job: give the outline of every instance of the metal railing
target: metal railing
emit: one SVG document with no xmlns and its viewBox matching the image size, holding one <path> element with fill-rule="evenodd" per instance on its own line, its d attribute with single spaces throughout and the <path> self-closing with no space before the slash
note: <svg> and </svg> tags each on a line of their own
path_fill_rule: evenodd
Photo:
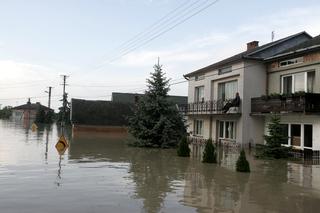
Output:
<svg viewBox="0 0 320 213">
<path fill-rule="evenodd" d="M 283 113 L 287 112 L 304 113 L 320 113 L 320 94 L 312 93 L 306 93 L 304 94 L 287 96 L 265 97 L 251 98 L 251 113 Z"/>
<path fill-rule="evenodd" d="M 233 100 L 211 100 L 209 101 L 196 102 L 180 105 L 179 106 L 179 111 L 185 114 L 225 114 L 224 110 L 223 112 L 223 107 L 228 103 L 232 101 Z M 240 113 L 240 107 L 232 107 L 228 110 L 227 114 L 228 113 Z"/>
</svg>

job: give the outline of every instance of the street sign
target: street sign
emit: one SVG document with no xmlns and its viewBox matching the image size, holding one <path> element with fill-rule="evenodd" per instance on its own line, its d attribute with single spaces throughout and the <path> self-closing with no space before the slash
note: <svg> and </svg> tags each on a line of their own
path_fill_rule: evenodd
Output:
<svg viewBox="0 0 320 213">
<path fill-rule="evenodd" d="M 31 127 L 33 133 L 34 132 L 38 129 L 38 127 L 34 122 Z"/>
<path fill-rule="evenodd" d="M 55 146 L 60 155 L 64 154 L 64 153 L 69 146 L 68 142 L 67 141 L 64 136 L 65 135 L 61 135 L 58 141 Z"/>
</svg>

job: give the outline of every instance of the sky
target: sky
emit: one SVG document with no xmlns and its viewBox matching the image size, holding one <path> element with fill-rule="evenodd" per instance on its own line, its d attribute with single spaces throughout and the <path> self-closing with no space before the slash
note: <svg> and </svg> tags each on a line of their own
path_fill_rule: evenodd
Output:
<svg viewBox="0 0 320 213">
<path fill-rule="evenodd" d="M 61 105 L 62 87 L 62 75 L 68 75 L 66 90 L 71 98 L 80 98 L 94 100 L 110 100 L 112 92 L 143 92 L 148 78 L 159 56 L 165 73 L 172 83 L 183 81 L 183 75 L 245 50 L 247 42 L 258 40 L 260 45 L 271 42 L 271 32 L 275 31 L 275 40 L 306 30 L 312 37 L 320 34 L 320 0 L 297 1 L 293 0 L 275 1 L 271 0 L 162 0 L 0 0 L 0 106 L 16 106 L 27 102 L 29 96 L 32 102 L 40 102 L 46 106 L 48 101 L 47 87 L 52 85 L 52 108 L 57 109 Z M 170 95 L 187 95 L 187 82 L 171 85 Z M 212 5 L 186 20 L 185 19 L 211 3 Z"/>
</svg>

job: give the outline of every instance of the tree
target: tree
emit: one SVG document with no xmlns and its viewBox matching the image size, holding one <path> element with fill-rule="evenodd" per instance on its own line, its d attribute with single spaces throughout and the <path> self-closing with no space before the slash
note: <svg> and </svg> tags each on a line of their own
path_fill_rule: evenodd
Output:
<svg viewBox="0 0 320 213">
<path fill-rule="evenodd" d="M 249 163 L 246 158 L 245 151 L 242 149 L 240 153 L 240 155 L 236 163 L 236 171 L 241 172 L 250 172 L 250 167 Z"/>
<path fill-rule="evenodd" d="M 183 157 L 189 157 L 190 155 L 190 149 L 187 141 L 187 137 L 183 137 L 180 142 L 178 146 L 178 148 L 177 152 L 178 156 Z"/>
<path fill-rule="evenodd" d="M 263 157 L 279 159 L 280 158 L 288 158 L 289 156 L 289 152 L 292 148 L 282 146 L 282 144 L 286 144 L 288 137 L 284 135 L 284 133 L 282 127 L 280 123 L 280 117 L 278 116 L 274 116 L 270 118 L 272 119 L 268 125 L 268 129 L 269 135 L 264 135 L 264 140 L 265 138 L 266 144 L 264 145 L 258 145 L 257 148 L 257 157 Z"/>
<path fill-rule="evenodd" d="M 205 163 L 217 163 L 215 148 L 213 144 L 211 139 L 208 139 L 206 142 L 205 148 L 203 154 L 203 158 L 202 162 Z"/>
<path fill-rule="evenodd" d="M 12 113 L 12 107 L 8 106 L 6 106 L 2 109 L 0 109 L 0 119 L 9 119 L 11 117 Z"/>
<path fill-rule="evenodd" d="M 148 89 L 145 93 L 145 95 L 140 98 L 135 107 L 133 115 L 129 119 L 129 131 L 135 138 L 133 145 L 141 147 L 152 147 L 163 148 L 176 147 L 178 143 L 186 133 L 186 128 L 182 116 L 178 111 L 174 104 L 168 101 L 167 96 L 169 89 L 169 80 L 167 80 L 161 66 L 158 64 L 154 66 L 154 70 L 147 82 Z"/>
<path fill-rule="evenodd" d="M 45 123 L 46 115 L 45 110 L 41 107 L 39 107 L 37 111 L 36 116 L 35 122 L 38 123 Z"/>
</svg>

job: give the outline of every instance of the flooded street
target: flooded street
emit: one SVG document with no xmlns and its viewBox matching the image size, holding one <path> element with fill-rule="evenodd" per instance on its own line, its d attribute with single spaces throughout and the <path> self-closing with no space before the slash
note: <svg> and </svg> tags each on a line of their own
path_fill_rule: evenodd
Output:
<svg viewBox="0 0 320 213">
<path fill-rule="evenodd" d="M 38 131 L 33 132 L 26 125 L 0 120 L 0 213 L 69 212 L 84 213 L 117 212 L 121 213 L 128 212 L 253 212 L 318 212 L 320 205 L 320 165 L 304 165 L 298 162 L 254 160 L 251 154 L 247 153 L 252 172 L 248 174 L 234 172 L 235 162 L 238 155 L 233 150 L 219 150 L 219 159 L 220 165 L 212 165 L 204 164 L 197 158 L 177 158 L 175 150 L 161 150 L 133 148 L 126 145 L 127 136 L 119 134 L 104 135 L 91 133 L 87 134 L 77 134 L 72 137 L 70 132 L 67 136 L 70 141 L 70 147 L 61 157 L 55 148 L 59 134 L 56 126 L 46 127 L 39 127 Z"/>
</svg>

